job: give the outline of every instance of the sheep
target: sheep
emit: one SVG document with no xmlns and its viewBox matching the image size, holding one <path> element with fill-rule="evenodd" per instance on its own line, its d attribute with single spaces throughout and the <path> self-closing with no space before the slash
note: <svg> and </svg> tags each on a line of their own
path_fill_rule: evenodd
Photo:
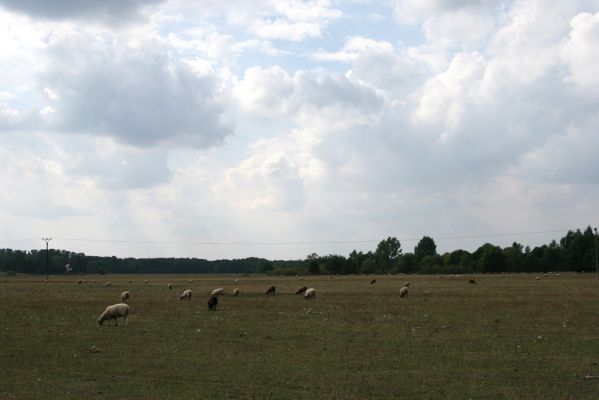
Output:
<svg viewBox="0 0 599 400">
<path fill-rule="evenodd" d="M 399 292 L 400 298 L 407 297 L 408 297 L 408 291 L 409 291 L 408 287 L 405 287 L 405 286 L 401 288 Z"/>
<path fill-rule="evenodd" d="M 224 294 L 224 288 L 217 288 L 212 291 L 211 296 L 225 295 Z"/>
<path fill-rule="evenodd" d="M 111 286 L 111 282 L 106 282 L 104 286 L 106 287 L 110 287 Z"/>
<path fill-rule="evenodd" d="M 410 282 L 408 281 L 406 281 L 404 285 L 405 287 L 409 287 L 410 286 Z"/>
<path fill-rule="evenodd" d="M 129 299 L 130 295 L 130 292 L 128 291 L 124 291 L 121 295 L 121 301 L 124 302 Z"/>
<path fill-rule="evenodd" d="M 239 281 L 239 279 L 235 279 L 234 282 L 236 285 Z"/>
<path fill-rule="evenodd" d="M 232 294 L 234 297 L 238 297 L 240 294 L 240 290 L 239 288 L 235 288 L 232 292 Z"/>
<path fill-rule="evenodd" d="M 306 290 L 304 294 L 304 298 L 307 300 L 309 299 L 314 300 L 316 295 L 315 290 L 314 288 L 310 288 Z"/>
<path fill-rule="evenodd" d="M 100 316 L 98 319 L 98 326 L 102 326 L 104 321 L 108 320 L 110 325 L 110 320 L 115 320 L 115 324 L 118 326 L 117 318 L 121 317 L 124 318 L 124 323 L 126 327 L 127 323 L 127 320 L 129 312 L 129 306 L 124 303 L 119 303 L 112 305 L 108 306 Z"/>
<path fill-rule="evenodd" d="M 79 279 L 78 284 L 82 284 L 82 281 L 80 280 Z"/>
<path fill-rule="evenodd" d="M 170 282 L 167 286 L 169 290 L 172 290 L 173 288 L 173 286 Z"/>
<path fill-rule="evenodd" d="M 211 295 L 208 300 L 208 304 L 209 310 L 216 311 L 217 303 L 218 305 L 218 297 L 213 295 Z"/>
<path fill-rule="evenodd" d="M 305 286 L 303 286 L 297 289 L 299 290 L 296 291 L 296 295 L 301 294 L 303 294 L 308 288 Z"/>
<path fill-rule="evenodd" d="M 376 279 L 372 279 L 374 280 L 371 280 L 370 285 L 371 283 L 371 285 L 376 283 Z"/>
<path fill-rule="evenodd" d="M 145 280 L 145 284 L 148 284 L 150 282 L 147 280 Z"/>
<path fill-rule="evenodd" d="M 271 286 L 267 289 L 266 294 L 266 295 L 270 295 L 269 294 L 275 295 L 276 288 L 275 286 Z"/>
<path fill-rule="evenodd" d="M 188 280 L 189 283 L 193 283 L 193 280 L 191 279 Z"/>
<path fill-rule="evenodd" d="M 183 291 L 181 295 L 180 296 L 180 300 L 185 300 L 183 299 L 191 300 L 192 294 L 192 290 L 188 289 L 184 291 Z"/>
<path fill-rule="evenodd" d="M 476 284 L 477 282 L 473 279 L 469 279 L 469 284 Z"/>
</svg>

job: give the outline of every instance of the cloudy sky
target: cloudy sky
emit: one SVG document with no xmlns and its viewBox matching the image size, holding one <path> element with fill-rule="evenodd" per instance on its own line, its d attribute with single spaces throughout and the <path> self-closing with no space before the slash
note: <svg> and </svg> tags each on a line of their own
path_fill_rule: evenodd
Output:
<svg viewBox="0 0 599 400">
<path fill-rule="evenodd" d="M 599 5 L 596 0 L 516 1 L 478 0 L 310 0 L 152 1 L 0 0 L 0 247 L 28 249 L 44 247 L 41 236 L 53 236 L 52 247 L 100 255 L 229 258 L 252 256 L 293 259 L 312 253 L 346 255 L 353 249 L 369 251 L 386 236 L 398 237 L 408 252 L 423 235 L 435 237 L 440 252 L 460 248 L 473 250 L 485 242 L 508 245 L 515 241 L 536 246 L 562 236 L 565 229 L 599 225 Z"/>
</svg>

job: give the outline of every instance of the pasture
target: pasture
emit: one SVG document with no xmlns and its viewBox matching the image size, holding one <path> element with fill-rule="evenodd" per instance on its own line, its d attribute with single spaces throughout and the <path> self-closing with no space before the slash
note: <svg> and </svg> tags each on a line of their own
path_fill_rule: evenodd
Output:
<svg viewBox="0 0 599 400">
<path fill-rule="evenodd" d="M 596 399 L 599 395 L 599 283 L 593 274 L 546 274 L 537 280 L 532 274 L 461 276 L 377 276 L 374 286 L 369 276 L 298 277 L 156 275 L 56 276 L 46 285 L 42 276 L 0 277 L 0 398 L 7 399 L 450 399 Z M 131 291 L 129 326 L 97 326 L 96 320 L 107 305 L 120 302 L 120 292 Z M 216 287 L 226 288 L 215 312 L 207 310 L 207 295 Z M 299 285 L 316 288 L 316 300 L 310 301 L 294 294 Z M 407 279 L 411 284 L 408 298 L 399 298 L 399 290 Z M 191 301 L 179 301 L 179 294 L 188 287 L 194 291 Z M 275 296 L 264 295 L 270 284 L 278 288 Z M 242 289 L 239 297 L 230 296 L 234 287 Z M 478 284 L 467 283 L 472 276 Z M 111 287 L 101 285 L 110 280 Z"/>
</svg>

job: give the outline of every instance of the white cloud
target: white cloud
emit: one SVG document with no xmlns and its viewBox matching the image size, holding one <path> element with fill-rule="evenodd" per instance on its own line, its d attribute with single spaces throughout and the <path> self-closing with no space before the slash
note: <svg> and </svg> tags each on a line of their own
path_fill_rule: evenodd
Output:
<svg viewBox="0 0 599 400">
<path fill-rule="evenodd" d="M 171 59 L 166 44 L 157 38 L 146 38 L 135 41 L 126 41 L 117 36 L 70 33 L 54 37 L 47 51 L 48 59 L 38 78 L 42 88 L 51 90 L 57 98 L 52 101 L 54 112 L 48 122 L 53 128 L 87 134 L 109 136 L 125 143 L 142 146 L 160 144 L 205 147 L 220 143 L 228 135 L 232 134 L 232 128 L 224 114 L 224 100 L 226 96 L 221 90 L 218 76 L 211 70 L 200 71 L 191 64 Z"/>
<path fill-rule="evenodd" d="M 378 41 L 367 38 L 356 36 L 348 39 L 342 48 L 342 49 L 336 52 L 328 52 L 320 50 L 312 55 L 313 58 L 319 60 L 335 61 L 350 62 L 355 60 L 362 54 L 366 53 L 370 54 L 374 53 L 385 54 L 393 53 L 393 47 L 389 42 L 383 41 Z"/>
<path fill-rule="evenodd" d="M 599 65 L 599 13 L 594 14 L 582 13 L 573 18 L 570 23 L 571 29 L 568 40 L 564 44 L 561 54 L 562 61 L 570 66 L 570 74 L 565 78 L 569 81 L 573 82 L 585 90 L 592 90 L 596 92 L 599 88 L 599 75 L 597 66 Z"/>
</svg>

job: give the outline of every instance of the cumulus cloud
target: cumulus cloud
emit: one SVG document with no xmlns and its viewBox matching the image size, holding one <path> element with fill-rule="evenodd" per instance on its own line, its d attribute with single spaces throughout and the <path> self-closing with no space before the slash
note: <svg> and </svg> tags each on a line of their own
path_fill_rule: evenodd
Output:
<svg viewBox="0 0 599 400">
<path fill-rule="evenodd" d="M 224 115 L 224 95 L 221 91 L 217 75 L 209 68 L 197 69 L 202 63 L 171 60 L 167 46 L 158 39 L 149 38 L 138 41 L 125 41 L 117 37 L 70 33 L 53 38 L 48 50 L 48 60 L 38 77 L 39 85 L 55 94 L 49 103 L 50 111 L 47 117 L 48 124 L 54 128 L 87 134 L 110 136 L 124 143 L 140 146 L 147 146 L 159 144 L 207 147 L 222 142 L 223 138 L 232 133 L 232 128 Z"/>
<path fill-rule="evenodd" d="M 239 81 L 234 90 L 236 96 L 243 111 L 258 118 L 277 118 L 290 117 L 306 126 L 311 125 L 318 125 L 321 118 L 329 122 L 335 120 L 342 124 L 353 122 L 375 115 L 385 101 L 375 90 L 350 79 L 343 75 L 330 75 L 318 72 L 298 71 L 292 75 L 278 67 L 266 68 L 254 67 L 245 71 L 243 79 Z"/>
<path fill-rule="evenodd" d="M 570 72 L 565 79 L 572 82 L 584 89 L 597 92 L 599 88 L 599 76 L 596 65 L 599 65 L 599 14 L 581 13 L 573 18 L 570 23 L 571 29 L 568 40 L 564 44 L 561 55 L 562 61 L 570 66 Z"/>
</svg>

